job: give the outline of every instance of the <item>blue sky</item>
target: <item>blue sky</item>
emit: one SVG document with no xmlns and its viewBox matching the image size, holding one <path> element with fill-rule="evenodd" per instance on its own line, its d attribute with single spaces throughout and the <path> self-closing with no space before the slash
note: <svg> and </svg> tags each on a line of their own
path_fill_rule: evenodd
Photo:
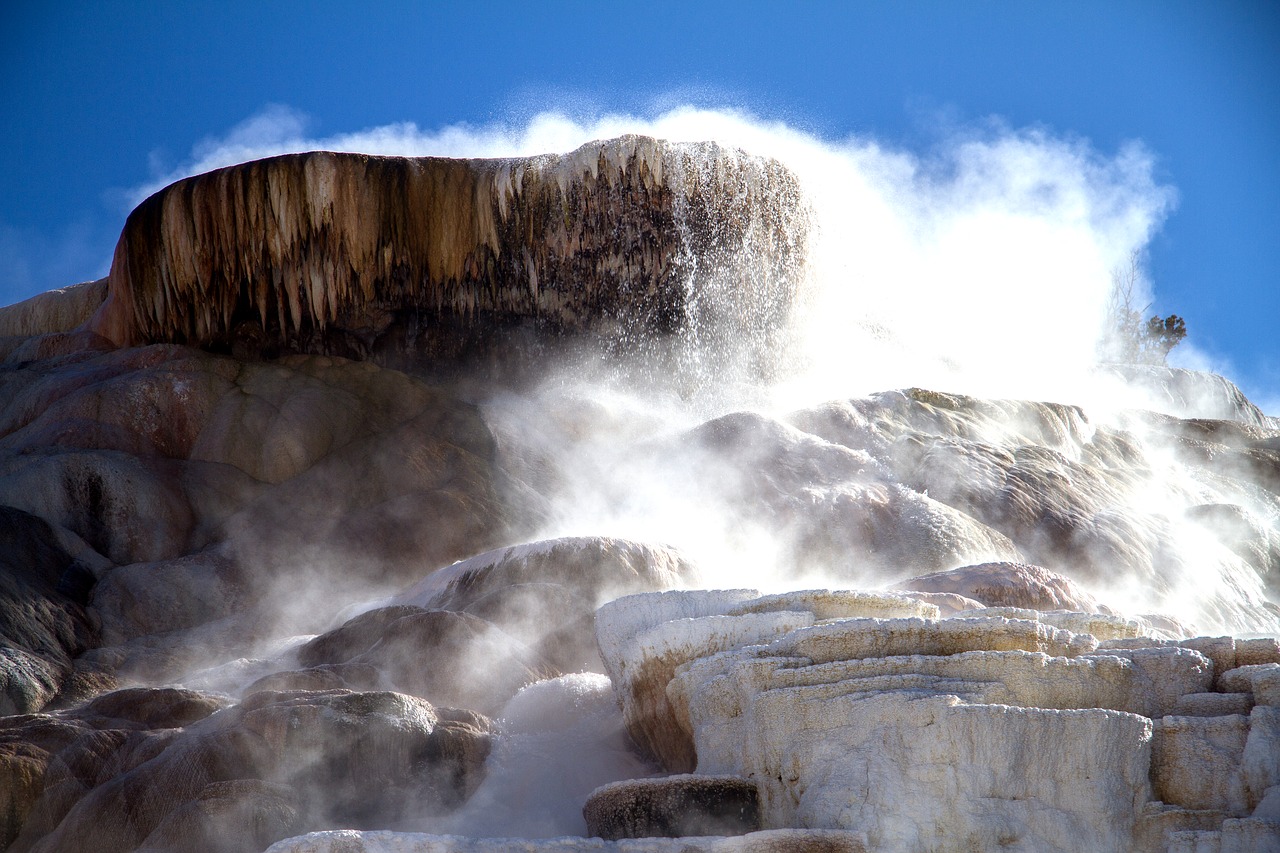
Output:
<svg viewBox="0 0 1280 853">
<path fill-rule="evenodd" d="M 102 274 L 137 189 L 194 161 L 196 148 L 274 107 L 316 139 L 409 121 L 426 132 L 454 125 L 515 124 L 549 108 L 582 118 L 616 110 L 650 116 L 680 103 L 740 109 L 833 140 L 858 136 L 925 153 L 953 128 L 999 120 L 1011 128 L 1040 128 L 1113 157 L 1130 140 L 1140 140 L 1155 157 L 1154 177 L 1177 190 L 1177 204 L 1148 248 L 1156 311 L 1183 315 L 1196 348 L 1214 358 L 1255 397 L 1280 400 L 1280 4 L 1273 2 L 1190 2 L 642 3 L 387 3 L 355 13 L 347 3 L 56 3 L 9 0 L 0 12 L 0 191 L 0 304 Z"/>
</svg>

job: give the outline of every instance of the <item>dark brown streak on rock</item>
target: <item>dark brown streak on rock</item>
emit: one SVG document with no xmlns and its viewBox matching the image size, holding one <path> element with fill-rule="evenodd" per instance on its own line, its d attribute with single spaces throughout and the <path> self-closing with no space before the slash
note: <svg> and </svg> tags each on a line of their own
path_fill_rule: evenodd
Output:
<svg viewBox="0 0 1280 853">
<path fill-rule="evenodd" d="M 764 265 L 783 282 L 763 293 L 771 320 L 790 302 L 806 233 L 801 196 L 793 177 L 774 163 L 710 145 L 678 146 L 638 136 L 588 144 L 574 153 L 516 160 L 455 160 L 309 152 L 260 160 L 185 179 L 149 197 L 130 215 L 117 247 L 110 277 L 110 296 L 94 327 L 119 343 L 176 342 L 223 350 L 254 340 L 266 352 L 295 351 L 367 356 L 391 327 L 406 326 L 411 339 L 531 321 L 556 333 L 618 325 L 669 333 L 685 319 L 687 257 L 725 255 L 762 230 L 777 256 Z"/>
</svg>

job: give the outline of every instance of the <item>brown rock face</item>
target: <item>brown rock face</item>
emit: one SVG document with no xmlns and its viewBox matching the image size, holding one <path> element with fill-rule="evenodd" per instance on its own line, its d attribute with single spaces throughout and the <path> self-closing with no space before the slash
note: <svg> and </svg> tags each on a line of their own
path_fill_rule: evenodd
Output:
<svg viewBox="0 0 1280 853">
<path fill-rule="evenodd" d="M 490 743 L 489 720 L 472 712 L 435 708 L 421 700 L 389 692 L 313 691 L 259 693 L 215 716 L 216 699 L 189 691 L 133 690 L 109 695 L 70 715 L 13 717 L 0 724 L 0 778 L 16 784 L 0 793 L 15 820 L 0 824 L 0 844 L 14 838 L 12 851 L 60 851 L 259 850 L 288 835 L 334 826 L 373 826 L 453 809 L 478 785 Z"/>
<path fill-rule="evenodd" d="M 497 160 L 380 157 L 322 152 L 281 156 L 230 167 L 177 182 L 143 202 L 129 217 L 113 258 L 109 299 L 91 325 L 119 344 L 164 341 L 215 347 L 362 354 L 387 345 L 430 352 L 457 346 L 456 330 L 490 330 L 510 320 L 538 320 L 555 329 L 583 329 L 620 323 L 664 330 L 684 323 L 688 278 L 698 258 L 733 282 L 743 314 L 764 328 L 785 313 L 798 278 L 807 234 L 807 216 L 795 178 L 777 163 L 708 144 L 676 145 L 640 136 L 587 144 L 571 154 Z"/>
<path fill-rule="evenodd" d="M 92 605 L 102 626 L 101 641 L 104 646 L 118 645 L 134 638 L 194 627 L 235 613 L 246 608 L 248 603 L 242 591 L 243 581 L 230 559 L 215 552 L 206 552 L 178 558 L 170 561 L 123 566 L 108 573 L 93 591 Z"/>
<path fill-rule="evenodd" d="M 755 783 L 739 777 L 680 775 L 665 778 L 632 780 L 610 784 L 596 790 L 588 798 L 583 809 L 589 835 L 610 840 L 628 838 L 743 835 L 760 829 L 759 798 Z"/>
<path fill-rule="evenodd" d="M 509 514 L 491 437 L 478 409 L 450 390 L 374 364 L 322 356 L 291 356 L 252 363 L 172 344 L 102 352 L 94 348 L 63 357 L 0 364 L 0 508 L 0 568 L 0 601 L 14 604 L 0 613 L 0 694 L 11 696 L 10 712 L 40 710 L 56 695 L 70 668 L 70 658 L 99 642 L 109 646 L 198 627 L 256 604 L 278 616 L 314 610 L 298 593 L 321 573 L 356 588 L 371 578 L 397 586 L 431 569 L 493 546 L 506 536 Z M 172 637 L 161 644 L 175 668 L 151 654 L 145 666 L 125 666 L 135 677 L 169 679 L 182 672 Z M 102 632 L 91 642 L 78 609 L 87 604 Z M 33 640 L 34 621 L 57 633 L 56 639 Z M 60 598 L 54 593 L 75 560 L 88 565 L 70 573 Z M 323 595 L 342 600 L 336 585 Z"/>
<path fill-rule="evenodd" d="M 217 853 L 234 853 L 246 849 L 265 849 L 278 840 L 295 834 L 304 827 L 297 796 L 289 786 L 249 779 L 209 783 L 191 800 L 169 813 L 137 849 L 141 853 L 157 853 L 195 849 Z"/>
<path fill-rule="evenodd" d="M 41 519 L 8 506 L 0 506 L 0 715 L 29 713 L 44 707 L 59 692 L 72 666 L 72 659 L 91 645 L 95 638 L 83 608 L 93 575 L 61 548 L 51 527 Z"/>
<path fill-rule="evenodd" d="M 567 537 L 499 549 L 477 555 L 431 574 L 394 598 L 397 604 L 464 612 L 492 623 L 522 643 L 560 672 L 602 671 L 603 665 L 595 644 L 594 613 L 598 606 L 621 595 L 667 589 L 697 583 L 697 568 L 674 548 L 609 537 Z"/>
<path fill-rule="evenodd" d="M 46 292 L 0 310 L 0 337 L 26 337 L 68 332 L 88 320 L 101 305 L 107 294 L 107 279 L 100 279 Z"/>
<path fill-rule="evenodd" d="M 299 651 L 300 663 L 310 668 L 348 664 L 372 666 L 399 690 L 445 706 L 474 708 L 494 715 L 521 687 L 554 673 L 531 650 L 479 617 L 467 613 L 398 606 L 363 613 L 333 631 L 315 638 Z"/>
<path fill-rule="evenodd" d="M 26 850 L 39 839 L 53 830 L 85 795 L 101 783 L 129 771 L 165 750 L 178 728 L 206 718 L 225 703 L 218 698 L 188 690 L 162 688 L 126 690 L 108 694 L 75 711 L 0 717 L 0 846 L 10 850 Z M 101 838 L 91 833 L 86 844 L 96 844 Z M 100 844 L 92 849 L 107 849 Z"/>
</svg>

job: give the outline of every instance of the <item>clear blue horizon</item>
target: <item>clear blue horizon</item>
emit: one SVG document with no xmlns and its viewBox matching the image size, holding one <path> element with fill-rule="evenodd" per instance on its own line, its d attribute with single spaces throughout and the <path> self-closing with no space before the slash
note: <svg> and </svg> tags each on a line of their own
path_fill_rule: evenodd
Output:
<svg viewBox="0 0 1280 853">
<path fill-rule="evenodd" d="M 1280 312 L 1280 5 L 1273 2 L 936 2 L 647 4 L 630 12 L 586 3 L 553 3 L 534 10 L 516 3 L 387 3 L 354 14 L 346 4 L 276 2 L 207 4 L 14 2 L 0 10 L 0 109 L 5 117 L 0 145 L 0 305 L 103 274 L 136 190 L 199 160 L 200 148 L 274 109 L 314 139 L 409 122 L 429 133 L 453 126 L 515 126 L 548 109 L 586 120 L 614 111 L 650 117 L 678 104 L 735 109 L 827 139 L 870 138 L 900 149 L 925 154 L 955 128 L 1001 124 L 1083 141 L 1107 158 L 1137 140 L 1155 157 L 1154 178 L 1177 191 L 1177 205 L 1147 248 L 1154 295 L 1150 313 L 1177 313 L 1186 319 L 1190 343 L 1258 400 L 1280 401 L 1280 345 L 1272 328 Z"/>
</svg>

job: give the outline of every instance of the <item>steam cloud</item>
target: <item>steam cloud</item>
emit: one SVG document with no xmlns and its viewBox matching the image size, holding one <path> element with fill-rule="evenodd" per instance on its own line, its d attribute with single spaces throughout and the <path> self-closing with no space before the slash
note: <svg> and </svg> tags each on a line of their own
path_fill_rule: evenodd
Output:
<svg viewBox="0 0 1280 853">
<path fill-rule="evenodd" d="M 1121 417 L 1124 409 L 1159 405 L 1094 370 L 1115 269 L 1145 248 L 1175 204 L 1176 192 L 1154 178 L 1154 155 L 1136 141 L 1107 156 L 1083 140 L 993 123 L 960 130 L 922 154 L 857 136 L 835 142 L 739 113 L 681 107 L 649 119 L 611 115 L 583 122 L 555 113 L 540 114 L 523 126 L 449 127 L 427 133 L 409 122 L 324 138 L 307 137 L 305 117 L 285 107 L 270 107 L 218 139 L 205 140 L 182 167 L 133 192 L 135 201 L 186 175 L 275 154 L 318 149 L 410 156 L 497 157 L 568 151 L 587 141 L 635 132 L 675 141 L 711 140 L 784 161 L 805 185 L 815 215 L 807 286 L 767 381 L 720 353 L 703 364 L 697 347 L 675 354 L 682 368 L 667 376 L 636 365 L 597 362 L 548 365 L 540 385 L 491 395 L 481 406 L 507 469 L 546 499 L 541 528 L 531 538 L 603 534 L 677 546 L 698 561 L 706 587 L 754 587 L 766 592 L 821 586 L 871 586 L 889 579 L 884 565 L 802 565 L 791 560 L 789 537 L 739 512 L 724 495 L 746 487 L 741 466 L 702 451 L 688 436 L 708 419 L 748 409 L 763 417 L 729 422 L 730 429 L 788 430 L 777 419 L 800 408 L 910 386 L 974 395 L 1082 404 L 1095 424 Z M 528 687 L 504 709 L 505 724 L 490 778 L 446 828 L 462 833 L 541 835 L 580 831 L 580 798 L 599 782 L 648 773 L 626 750 L 604 677 L 581 673 Z M 1164 577 L 1119 573 L 1095 592 L 1136 612 L 1164 611 L 1212 628 L 1239 629 L 1243 624 L 1224 602 L 1262 599 L 1258 579 L 1202 532 L 1176 530 L 1182 563 L 1161 568 Z M 1190 502 L 1209 502 L 1173 460 L 1152 446 L 1146 452 L 1158 469 L 1132 499 L 1134 511 L 1177 519 Z M 590 741 L 599 760 L 562 766 L 567 744 Z M 840 448 L 841 464 L 874 466 L 870 457 Z M 1193 350 L 1189 366 L 1212 367 Z M 1140 303 L 1152 296 L 1144 279 Z"/>
<path fill-rule="evenodd" d="M 815 206 L 820 238 L 811 251 L 816 286 L 796 353 L 804 380 L 799 399 L 810 399 L 823 386 L 840 395 L 915 384 L 932 385 L 990 395 L 1019 396 L 1082 391 L 1081 375 L 1092 365 L 1114 270 L 1146 245 L 1175 204 L 1175 190 L 1155 180 L 1153 155 L 1136 141 L 1108 157 L 1083 140 L 1057 137 L 1037 128 L 1015 130 L 997 122 L 958 130 L 923 154 L 895 149 L 863 136 L 830 142 L 779 123 L 762 122 L 742 113 L 680 107 L 650 119 L 613 114 L 582 122 L 557 113 L 539 113 L 522 127 L 453 125 L 431 132 L 405 122 L 321 138 L 306 136 L 307 117 L 285 106 L 270 106 L 221 137 L 200 142 L 187 163 L 130 193 L 136 202 L 178 178 L 249 160 L 308 149 L 409 156 L 508 157 L 570 150 L 587 141 L 637 132 L 674 141 L 711 140 L 782 160 L 803 179 Z M 1143 280 L 1138 297 L 1146 305 L 1150 284 Z"/>
<path fill-rule="evenodd" d="M 1144 249 L 1176 203 L 1176 191 L 1154 178 L 1154 154 L 1135 141 L 1107 156 L 1080 138 L 1056 136 L 1040 128 L 1014 129 L 996 121 L 956 130 L 921 154 L 862 137 L 831 141 L 738 112 L 679 107 L 652 118 L 608 114 L 585 122 L 555 113 L 538 114 L 522 126 L 451 126 L 427 132 L 408 122 L 322 138 L 307 137 L 305 115 L 273 105 L 218 138 L 199 143 L 188 163 L 133 193 L 137 199 L 185 175 L 275 154 L 320 149 L 409 156 L 506 157 L 570 150 L 587 141 L 636 132 L 673 141 L 711 140 L 781 160 L 798 175 L 813 205 L 809 284 L 764 385 L 751 370 L 725 370 L 726 358 L 685 351 L 675 381 L 640 370 L 609 371 L 582 365 L 547 367 L 548 379 L 532 392 L 490 398 L 484 411 L 511 465 L 549 498 L 542 535 L 613 535 L 678 545 L 699 560 L 710 583 L 776 589 L 801 583 L 867 583 L 873 576 L 832 578 L 824 569 L 788 564 L 776 532 L 758 530 L 707 490 L 706 483 L 736 476 L 711 464 L 654 464 L 652 454 L 619 451 L 625 447 L 653 446 L 720 414 L 749 408 L 778 418 L 796 409 L 880 391 L 913 386 L 976 395 L 1082 404 L 1096 421 L 1127 408 L 1160 406 L 1094 370 L 1115 270 Z M 1156 476 L 1142 511 L 1178 513 L 1168 496 L 1190 489 L 1172 467 Z M 1180 609 L 1169 589 L 1158 595 L 1117 578 L 1117 592 L 1152 609 Z M 1137 282 L 1142 305 L 1151 297 L 1150 281 Z M 1190 366 L 1211 366 L 1192 350 Z M 1188 542 L 1187 554 L 1204 550 Z"/>
</svg>

